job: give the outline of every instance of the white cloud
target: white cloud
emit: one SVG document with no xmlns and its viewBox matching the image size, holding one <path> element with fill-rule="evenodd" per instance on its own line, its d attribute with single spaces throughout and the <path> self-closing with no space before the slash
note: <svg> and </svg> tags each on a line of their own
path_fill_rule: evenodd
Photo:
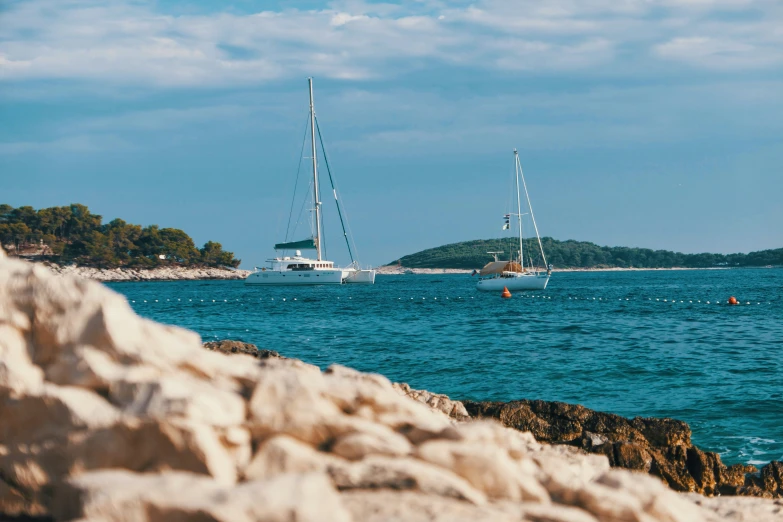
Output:
<svg viewBox="0 0 783 522">
<path fill-rule="evenodd" d="M 333 15 L 331 21 L 331 26 L 341 26 L 353 21 L 366 20 L 370 17 L 363 15 L 351 15 L 347 13 L 338 13 Z"/>
<path fill-rule="evenodd" d="M 760 68 L 783 63 L 783 48 L 775 46 L 758 46 L 746 42 L 728 39 L 722 39 L 707 37 L 678 37 L 655 47 L 654 51 L 658 56 L 683 62 L 691 65 L 721 69 L 750 68 Z"/>
<path fill-rule="evenodd" d="M 161 14 L 152 2 L 77 0 L 29 0 L 12 4 L 3 14 L 0 26 L 0 81 L 35 78 L 88 80 L 146 86 L 191 86 L 256 85 L 276 79 L 311 75 L 347 79 L 389 78 L 421 66 L 422 61 L 474 69 L 562 71 L 601 67 L 610 70 L 619 61 L 640 67 L 641 60 L 677 61 L 695 67 L 734 69 L 778 66 L 783 42 L 783 12 L 773 0 L 558 0 L 543 3 L 536 0 L 503 1 L 489 0 L 445 6 L 438 2 L 404 2 L 398 5 L 345 1 L 320 11 L 289 9 L 248 14 L 222 13 L 192 15 Z M 741 17 L 723 16 L 726 12 L 747 14 Z"/>
</svg>

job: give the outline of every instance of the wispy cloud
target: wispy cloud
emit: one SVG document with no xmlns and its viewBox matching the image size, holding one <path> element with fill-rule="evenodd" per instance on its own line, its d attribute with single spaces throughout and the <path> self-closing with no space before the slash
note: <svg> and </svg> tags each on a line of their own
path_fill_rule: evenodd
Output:
<svg viewBox="0 0 783 522">
<path fill-rule="evenodd" d="M 49 140 L 39 141 L 24 141 L 0 142 L 0 156 L 7 155 L 7 156 L 33 153 L 64 152 L 77 154 L 90 153 L 107 150 L 126 150 L 134 146 L 126 140 L 114 135 L 104 134 L 81 134 Z"/>
<path fill-rule="evenodd" d="M 373 5 L 360 2 L 338 2 L 319 10 L 290 9 L 243 14 L 224 12 L 195 15 L 162 14 L 152 2 L 100 2 L 92 0 L 32 0 L 12 3 L 0 17 L 0 81 L 34 78 L 92 80 L 137 85 L 170 86 L 213 86 L 262 83 L 281 78 L 306 75 L 350 79 L 388 78 L 420 66 L 421 60 L 474 69 L 561 71 L 600 66 L 610 69 L 616 61 L 633 62 L 643 60 L 672 61 L 699 68 L 732 69 L 773 67 L 781 64 L 783 9 L 773 0 L 671 0 L 655 3 L 644 0 L 556 0 L 544 3 L 530 0 L 513 2 L 486 0 L 458 7 L 445 7 L 436 2 Z"/>
<path fill-rule="evenodd" d="M 674 38 L 664 43 L 655 46 L 654 51 L 660 57 L 679 61 L 689 65 L 719 69 L 761 68 L 783 64 L 783 45 L 771 45 L 757 44 L 739 40 L 698 36 Z"/>
</svg>

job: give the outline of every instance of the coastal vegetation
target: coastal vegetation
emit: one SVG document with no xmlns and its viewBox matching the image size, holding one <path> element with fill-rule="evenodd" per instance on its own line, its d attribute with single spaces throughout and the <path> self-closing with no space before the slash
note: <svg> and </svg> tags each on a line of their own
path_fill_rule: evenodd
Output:
<svg viewBox="0 0 783 522">
<path fill-rule="evenodd" d="M 560 268 L 664 268 L 754 267 L 772 265 L 783 265 L 783 248 L 748 253 L 726 254 L 701 253 L 693 254 L 642 248 L 600 246 L 590 242 L 570 240 L 560 241 L 545 236 L 541 239 L 548 263 Z M 443 268 L 466 269 L 480 268 L 493 259 L 487 252 L 505 252 L 505 256 L 519 248 L 519 239 L 499 239 L 476 240 L 450 244 L 425 250 L 405 256 L 390 264 L 413 268 Z M 535 253 L 538 249 L 534 239 L 525 239 L 525 252 Z"/>
<path fill-rule="evenodd" d="M 42 259 L 61 264 L 71 263 L 98 268 L 130 267 L 139 268 L 154 268 L 166 266 L 199 267 L 238 267 L 240 262 L 232 252 L 224 251 L 220 243 L 209 241 L 201 248 L 197 248 L 192 238 L 182 230 L 151 225 L 145 227 L 128 223 L 121 219 L 115 219 L 107 223 L 102 223 L 102 216 L 90 212 L 87 206 L 78 204 L 36 210 L 28 205 L 16 208 L 6 204 L 0 204 L 0 243 L 11 254 Z"/>
</svg>

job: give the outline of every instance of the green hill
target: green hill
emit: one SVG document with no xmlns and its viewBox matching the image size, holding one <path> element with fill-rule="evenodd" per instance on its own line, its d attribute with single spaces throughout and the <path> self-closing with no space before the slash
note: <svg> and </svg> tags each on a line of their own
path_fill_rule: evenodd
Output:
<svg viewBox="0 0 783 522">
<path fill-rule="evenodd" d="M 766 250 L 744 254 L 685 254 L 677 252 L 639 248 L 599 246 L 593 243 L 572 240 L 560 241 L 545 236 L 542 242 L 548 262 L 558 268 L 670 268 L 674 267 L 705 268 L 721 266 L 740 267 L 750 267 L 772 265 L 783 265 L 783 249 Z M 389 264 L 413 268 L 450 268 L 469 269 L 480 268 L 493 259 L 487 251 L 504 251 L 506 256 L 513 250 L 518 250 L 518 240 L 506 238 L 468 241 L 441 246 L 405 256 Z M 535 253 L 539 250 L 534 239 L 525 239 L 525 252 Z"/>
<path fill-rule="evenodd" d="M 0 244 L 9 254 L 61 263 L 75 263 L 79 265 L 103 268 L 125 267 L 150 268 L 161 266 L 208 267 L 238 267 L 240 262 L 231 252 L 223 251 L 220 243 L 209 241 L 199 250 L 195 245 L 191 237 L 182 230 L 151 225 L 144 227 L 127 223 L 121 219 L 116 219 L 104 224 L 100 215 L 92 214 L 86 206 L 80 204 L 36 210 L 29 206 L 15 208 L 6 204 L 0 204 Z"/>
</svg>

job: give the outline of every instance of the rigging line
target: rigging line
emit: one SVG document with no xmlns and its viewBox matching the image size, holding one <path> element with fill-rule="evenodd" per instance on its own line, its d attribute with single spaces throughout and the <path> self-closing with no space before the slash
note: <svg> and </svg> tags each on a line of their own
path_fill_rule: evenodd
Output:
<svg viewBox="0 0 783 522">
<path fill-rule="evenodd" d="M 344 221 L 335 186 L 331 172 L 326 151 L 323 142 L 319 124 L 317 118 L 315 119 L 316 128 L 323 153 L 324 160 L 331 186 L 332 187 L 339 216 L 346 243 L 352 263 L 356 262 L 355 261 L 353 253 L 348 237 Z"/>
<path fill-rule="evenodd" d="M 296 192 L 298 185 L 299 175 L 300 175 L 304 149 L 306 141 L 307 131 L 309 127 L 309 112 L 302 142 L 302 147 L 300 152 L 297 172 L 295 184 L 290 208 L 285 240 L 287 242 L 289 238 L 289 235 L 292 215 L 296 196 Z"/>
<path fill-rule="evenodd" d="M 323 258 L 328 260 L 327 246 L 326 231 L 326 227 L 323 218 L 323 213 L 321 219 L 322 223 L 322 227 L 320 232 L 319 241 L 322 245 Z M 319 177 L 318 184 L 319 182 L 319 194 L 322 194 L 320 187 L 321 178 Z"/>
<path fill-rule="evenodd" d="M 543 262 L 545 267 L 547 266 L 546 258 L 543 250 L 543 246 L 541 241 L 540 236 L 535 219 L 526 184 L 522 170 L 521 164 L 519 164 L 519 168 L 528 205 L 529 210 L 536 234 Z M 517 162 L 519 163 L 519 159 L 517 156 Z"/>
<path fill-rule="evenodd" d="M 509 181 L 507 193 L 506 209 L 510 217 L 514 214 L 513 209 L 513 194 L 515 183 L 513 176 Z M 507 247 L 509 251 L 509 261 L 513 263 L 513 258 L 515 250 L 514 245 L 515 240 L 511 232 L 511 226 L 510 224 L 511 220 L 509 219 L 509 224 L 507 240 L 508 244 Z"/>
<path fill-rule="evenodd" d="M 347 210 L 345 207 L 344 200 L 341 193 L 336 190 L 336 183 L 335 185 L 335 189 L 333 192 L 337 200 L 341 210 L 343 214 L 343 219 L 347 233 L 347 238 L 350 242 L 354 256 L 357 260 L 359 258 L 358 249 L 356 245 L 352 231 L 350 227 L 350 220 L 347 215 Z M 353 263 L 356 264 L 358 269 L 358 261 Z"/>
<path fill-rule="evenodd" d="M 306 197 L 303 201 L 303 203 L 296 221 L 294 224 L 294 228 L 293 233 L 296 229 L 301 220 L 302 215 L 305 209 L 306 205 L 308 201 Z M 311 234 L 312 234 L 313 225 L 311 220 L 310 224 Z M 308 184 L 308 193 L 310 187 L 312 183 L 312 182 Z"/>
<path fill-rule="evenodd" d="M 342 203 L 342 208 L 345 215 L 345 221 L 349 239 L 353 248 L 353 251 L 357 259 L 359 256 L 358 251 L 350 225 L 350 220 L 347 215 L 347 211 L 344 207 L 344 201 L 342 198 L 341 194 L 337 194 L 339 198 Z"/>
</svg>

